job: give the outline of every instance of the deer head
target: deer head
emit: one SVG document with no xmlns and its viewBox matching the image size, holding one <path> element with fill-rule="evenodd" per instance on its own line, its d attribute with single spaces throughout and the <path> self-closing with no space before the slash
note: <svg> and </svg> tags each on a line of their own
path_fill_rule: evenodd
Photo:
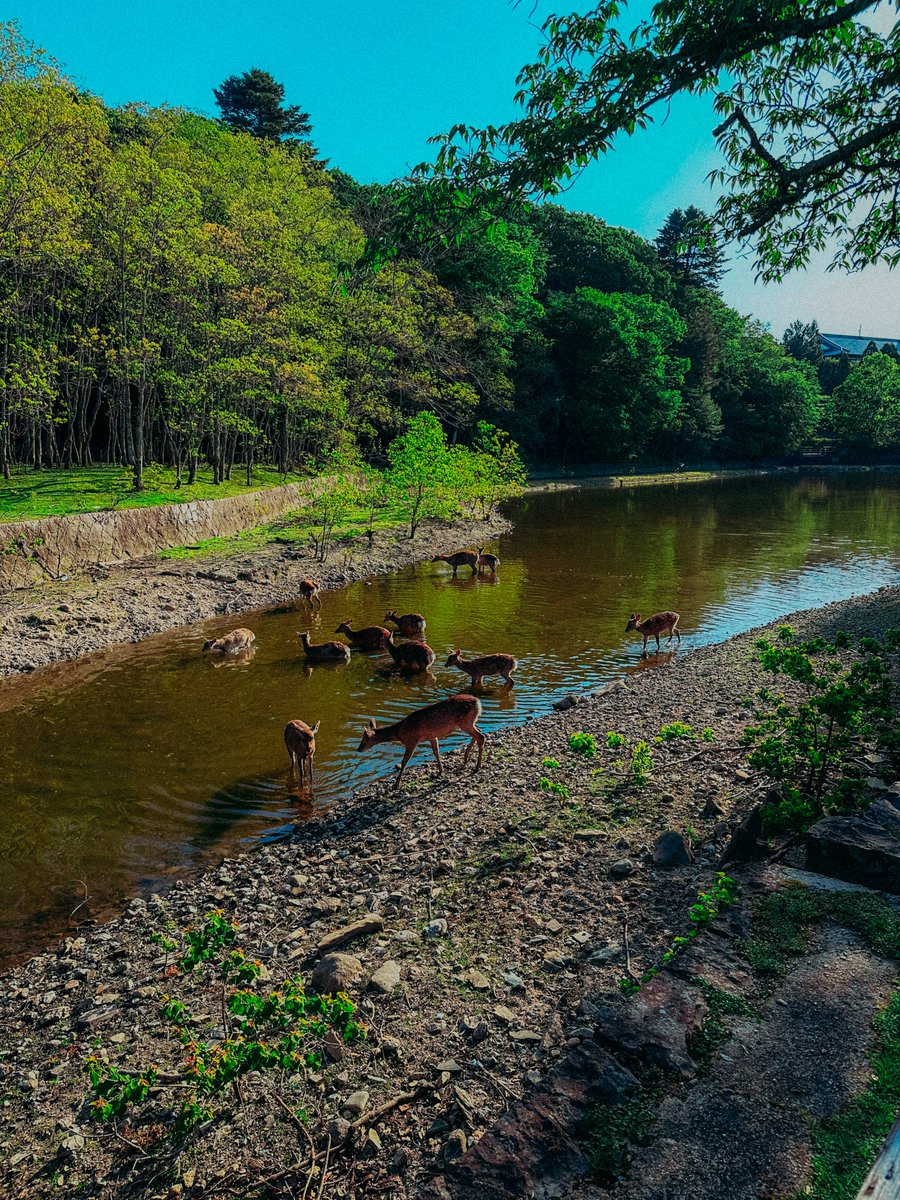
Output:
<svg viewBox="0 0 900 1200">
<path fill-rule="evenodd" d="M 636 629 L 640 623 L 641 619 L 640 613 L 635 613 L 633 612 L 626 626 L 626 632 Z"/>
<path fill-rule="evenodd" d="M 453 649 L 445 663 L 446 667 L 457 665 L 461 654 L 461 649 Z"/>
<path fill-rule="evenodd" d="M 358 752 L 366 751 L 375 744 L 376 726 L 375 719 L 370 717 L 368 726 L 364 729 L 362 739 L 358 748 Z"/>
<path fill-rule="evenodd" d="M 343 633 L 347 633 L 351 632 L 352 619 L 349 619 L 342 622 L 337 628 L 334 632 Z"/>
</svg>

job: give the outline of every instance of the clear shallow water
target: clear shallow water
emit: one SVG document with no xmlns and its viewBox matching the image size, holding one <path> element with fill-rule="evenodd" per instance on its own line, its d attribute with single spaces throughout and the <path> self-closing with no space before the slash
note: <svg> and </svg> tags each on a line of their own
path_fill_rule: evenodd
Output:
<svg viewBox="0 0 900 1200">
<path fill-rule="evenodd" d="M 545 713 L 560 695 L 592 686 L 637 663 L 642 642 L 623 632 L 629 612 L 675 608 L 682 613 L 683 649 L 715 641 L 787 613 L 900 582 L 900 473 L 739 481 L 534 495 L 514 506 L 514 532 L 491 547 L 502 559 L 498 580 L 451 579 L 444 564 L 423 564 L 323 595 L 323 608 L 310 624 L 302 611 L 260 612 L 209 622 L 0 686 L 0 955 L 22 954 L 71 927 L 68 914 L 89 894 L 77 917 L 102 914 L 129 894 L 159 888 L 166 878 L 227 853 L 239 843 L 281 838 L 318 808 L 392 773 L 399 757 L 396 747 L 380 747 L 363 756 L 355 751 L 367 716 L 384 723 L 467 685 L 469 678 L 442 665 L 452 646 L 476 653 L 507 651 L 520 658 L 515 691 L 486 687 L 482 726 L 489 731 Z M 305 667 L 296 631 L 309 626 L 315 641 L 330 638 L 340 621 L 352 615 L 358 626 L 381 622 L 389 608 L 425 614 L 428 640 L 438 655 L 433 677 L 405 679 L 387 672 L 388 659 L 355 652 L 349 667 Z M 301 795 L 292 787 L 281 733 L 287 719 L 323 722 L 317 742 L 315 793 Z M 246 623 L 257 633 L 257 653 L 246 663 L 199 654 L 204 637 Z"/>
</svg>

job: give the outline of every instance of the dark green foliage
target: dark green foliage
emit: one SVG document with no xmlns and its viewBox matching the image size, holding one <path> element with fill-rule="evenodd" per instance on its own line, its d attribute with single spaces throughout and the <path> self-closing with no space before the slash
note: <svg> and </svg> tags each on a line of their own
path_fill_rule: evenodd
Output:
<svg viewBox="0 0 900 1200">
<path fill-rule="evenodd" d="M 820 336 L 818 325 L 816 321 L 805 324 L 799 320 L 795 320 L 786 329 L 782 339 L 782 344 L 787 353 L 798 360 L 808 362 L 817 367 L 824 361 Z"/>
<path fill-rule="evenodd" d="M 276 142 L 288 137 L 309 138 L 312 130 L 309 114 L 301 110 L 299 106 L 284 104 L 285 88 L 271 74 L 257 67 L 246 72 L 229 77 L 213 91 L 223 124 L 232 131 L 248 133 L 255 137 Z"/>
<path fill-rule="evenodd" d="M 703 979 L 698 979 L 693 982 L 701 990 L 708 1008 L 708 1013 L 700 1029 L 688 1038 L 688 1049 L 691 1056 L 701 1066 L 707 1066 L 715 1049 L 730 1036 L 730 1030 L 725 1018 L 729 1016 L 756 1016 L 755 1007 L 744 996 L 722 991 Z"/>
<path fill-rule="evenodd" d="M 677 208 L 669 213 L 655 240 L 655 246 L 661 260 L 681 283 L 697 285 L 715 290 L 726 270 L 724 251 L 718 243 L 709 215 L 693 205 L 684 210 Z"/>
<path fill-rule="evenodd" d="M 633 1149 L 645 1143 L 656 1121 L 659 1100 L 658 1089 L 651 1085 L 642 1087 L 636 1095 L 617 1105 L 598 1105 L 589 1112 L 580 1139 L 596 1180 L 603 1186 L 612 1186 L 623 1174 L 630 1160 Z"/>
<path fill-rule="evenodd" d="M 838 439 L 844 444 L 865 450 L 881 450 L 900 447 L 900 364 L 895 357 L 876 350 L 854 365 L 845 379 L 834 388 L 827 409 L 827 418 Z"/>
</svg>

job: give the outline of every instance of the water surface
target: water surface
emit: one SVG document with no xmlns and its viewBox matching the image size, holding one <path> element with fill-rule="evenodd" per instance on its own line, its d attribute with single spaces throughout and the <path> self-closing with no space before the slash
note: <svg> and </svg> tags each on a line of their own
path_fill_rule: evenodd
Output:
<svg viewBox="0 0 900 1200">
<path fill-rule="evenodd" d="M 254 840 L 281 838 L 316 809 L 389 774 L 400 756 L 394 746 L 357 754 L 361 728 L 370 715 L 383 723 L 468 685 L 468 677 L 441 665 L 453 646 L 467 653 L 511 652 L 519 658 L 516 689 L 485 688 L 483 728 L 490 730 L 545 713 L 559 695 L 614 677 L 639 659 L 641 640 L 623 632 L 629 613 L 674 608 L 682 613 L 683 649 L 716 641 L 785 613 L 900 582 L 900 473 L 755 479 L 630 489 L 538 493 L 516 503 L 513 532 L 490 547 L 502 557 L 498 579 L 452 578 L 444 564 L 423 564 L 328 594 L 311 624 L 300 610 L 236 615 L 0 684 L 0 955 L 20 954 L 72 927 L 68 915 L 88 896 L 74 918 L 103 914 L 127 895 L 159 889 L 166 879 Z M 428 640 L 439 656 L 433 678 L 404 679 L 388 672 L 388 659 L 354 652 L 350 666 L 307 668 L 300 656 L 297 630 L 310 627 L 315 641 L 333 637 L 340 620 L 352 616 L 358 625 L 381 622 L 389 608 L 425 614 Z M 281 732 L 287 719 L 320 721 L 314 795 L 299 795 L 291 784 Z M 199 654 L 203 639 L 244 623 L 257 632 L 257 653 L 246 663 Z"/>
</svg>

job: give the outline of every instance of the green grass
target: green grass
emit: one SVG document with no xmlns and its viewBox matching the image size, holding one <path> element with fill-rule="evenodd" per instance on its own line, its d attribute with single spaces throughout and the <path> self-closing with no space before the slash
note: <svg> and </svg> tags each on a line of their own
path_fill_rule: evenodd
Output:
<svg viewBox="0 0 900 1200">
<path fill-rule="evenodd" d="M 599 1104 L 591 1108 L 587 1114 L 583 1133 L 580 1140 L 595 1180 L 603 1186 L 612 1186 L 625 1172 L 635 1147 L 645 1142 L 657 1118 L 659 1100 L 658 1087 L 644 1085 L 636 1095 L 620 1104 L 609 1105 Z"/>
<path fill-rule="evenodd" d="M 755 1007 L 743 996 L 724 992 L 702 979 L 696 979 L 695 983 L 702 992 L 708 1008 L 708 1013 L 701 1028 L 689 1038 L 688 1046 L 691 1056 L 702 1069 L 708 1068 L 713 1053 L 718 1046 L 727 1040 L 730 1035 L 730 1030 L 724 1018 L 728 1016 L 757 1016 Z"/>
<path fill-rule="evenodd" d="M 131 492 L 131 470 L 112 466 L 40 471 L 16 471 L 9 480 L 0 479 L 0 522 L 120 508 L 149 507 L 165 504 L 226 497 L 279 485 L 286 481 L 277 471 L 262 468 L 255 470 L 252 486 L 246 486 L 244 468 L 235 468 L 232 480 L 213 486 L 211 470 L 200 473 L 196 484 L 175 489 L 175 471 L 153 465 L 146 468 L 146 490 L 139 493 Z M 300 476 L 287 477 L 287 482 L 297 481 Z"/>
</svg>

